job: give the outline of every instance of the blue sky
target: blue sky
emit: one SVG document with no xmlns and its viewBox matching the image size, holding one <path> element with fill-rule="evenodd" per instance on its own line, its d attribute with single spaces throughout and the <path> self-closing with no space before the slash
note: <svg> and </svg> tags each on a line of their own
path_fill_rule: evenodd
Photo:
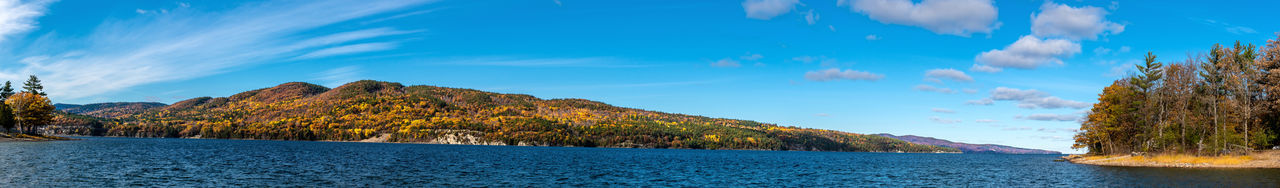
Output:
<svg viewBox="0 0 1280 188">
<path fill-rule="evenodd" d="M 1196 1 L 1104 1 L 868 0 L 626 1 L 546 0 L 512 1 L 467 0 L 443 1 L 402 0 L 390 1 L 89 1 L 0 0 L 0 79 L 21 82 L 29 73 L 40 76 L 55 103 L 134 101 L 174 102 L 199 96 L 224 96 L 292 81 L 305 81 L 333 87 L 349 81 L 364 79 L 531 94 L 543 98 L 583 98 L 626 107 L 863 133 L 911 134 L 974 143 L 991 143 L 1068 152 L 1076 120 L 1095 100 L 1101 89 L 1125 73 L 1148 50 L 1160 56 L 1160 61 L 1181 61 L 1215 43 L 1243 42 L 1262 43 L 1280 29 L 1266 14 L 1275 2 L 1221 1 L 1203 5 Z"/>
</svg>

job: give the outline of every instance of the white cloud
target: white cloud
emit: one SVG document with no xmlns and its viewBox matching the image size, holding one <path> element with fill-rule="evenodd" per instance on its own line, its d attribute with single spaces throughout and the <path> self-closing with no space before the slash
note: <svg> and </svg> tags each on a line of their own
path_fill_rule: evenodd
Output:
<svg viewBox="0 0 1280 188">
<path fill-rule="evenodd" d="M 746 61 L 755 61 L 763 58 L 763 56 L 759 54 L 755 54 L 747 53 L 749 54 L 739 57 L 739 59 Z"/>
<path fill-rule="evenodd" d="M 1001 72 L 1004 69 L 987 65 L 975 64 L 970 68 L 970 71 L 993 73 Z"/>
<path fill-rule="evenodd" d="M 327 70 L 317 74 L 316 80 L 321 81 L 324 86 L 332 88 L 361 79 L 359 78 L 362 71 L 359 66 L 346 66 Z"/>
<path fill-rule="evenodd" d="M 973 78 L 967 75 L 963 72 L 958 70 L 952 69 L 933 69 L 926 71 L 925 78 L 941 79 L 945 79 L 954 81 L 965 82 L 974 82 Z"/>
<path fill-rule="evenodd" d="M 947 94 L 951 94 L 955 93 L 955 91 L 949 88 L 940 88 L 929 85 L 923 84 L 922 84 L 915 86 L 913 89 L 918 91 L 935 92 Z"/>
<path fill-rule="evenodd" d="M 872 34 L 870 35 L 868 35 L 864 38 L 867 40 L 872 40 L 870 41 L 879 40 L 882 39 L 876 35 Z"/>
<path fill-rule="evenodd" d="M 787 13 L 795 9 L 796 4 L 800 4 L 799 0 L 747 0 L 742 3 L 743 8 L 746 13 L 746 17 L 755 19 L 768 20 L 780 15 Z"/>
<path fill-rule="evenodd" d="M 997 120 L 985 119 L 978 119 L 974 121 L 977 123 L 993 123 L 998 122 Z"/>
<path fill-rule="evenodd" d="M 950 109 L 940 108 L 932 108 L 931 111 L 933 112 L 942 113 L 946 113 L 950 114 L 952 113 L 956 113 L 956 111 Z"/>
<path fill-rule="evenodd" d="M 966 101 L 966 103 L 964 104 L 971 105 L 990 105 L 994 104 L 994 100 L 988 98 L 986 99 L 972 100 Z"/>
<path fill-rule="evenodd" d="M 835 32 L 837 31 L 835 27 L 832 25 L 828 25 L 828 27 L 830 31 Z"/>
<path fill-rule="evenodd" d="M 1204 24 L 1212 26 L 1221 27 L 1226 31 L 1230 33 L 1238 35 L 1245 34 L 1252 34 L 1258 32 L 1252 28 L 1248 27 L 1235 25 L 1210 19 L 1199 19 Z"/>
<path fill-rule="evenodd" d="M 724 58 L 711 63 L 710 65 L 714 67 L 740 67 L 741 65 L 742 64 L 738 61 L 730 58 Z"/>
<path fill-rule="evenodd" d="M 1051 39 L 1043 40 L 1034 36 L 1023 36 L 1017 41 L 1003 49 L 997 50 L 992 50 L 982 53 L 975 58 L 976 61 L 985 65 L 1002 68 L 1034 69 L 1047 64 L 1063 64 L 1060 58 L 1069 57 L 1081 52 L 1081 45 L 1072 41 L 1061 39 Z"/>
<path fill-rule="evenodd" d="M 1043 121 L 1074 121 L 1079 120 L 1080 116 L 1073 114 L 1031 114 L 1033 115 L 1021 116 L 1017 118 L 1023 119 Z"/>
<path fill-rule="evenodd" d="M 379 42 L 375 43 L 367 43 L 347 45 L 326 48 L 317 50 L 297 57 L 296 59 L 309 59 L 327 57 L 342 55 L 354 54 L 366 52 L 381 51 L 396 48 L 397 44 L 389 42 Z"/>
<path fill-rule="evenodd" d="M 1124 31 L 1125 26 L 1106 20 L 1106 16 L 1110 12 L 1098 7 L 1087 6 L 1078 8 L 1050 2 L 1047 2 L 1040 7 L 1040 13 L 1032 15 L 1032 34 L 1042 37 L 1063 37 L 1075 40 L 1086 39 L 1092 40 L 1097 39 L 1099 35 L 1107 35 L 1118 34 Z"/>
<path fill-rule="evenodd" d="M 339 45 L 356 40 L 371 40 L 373 35 L 366 37 L 332 37 L 340 35 L 316 29 L 349 21 L 401 10 L 429 2 L 414 0 L 361 2 L 317 0 L 294 2 L 252 3 L 219 12 L 198 11 L 178 9 L 166 14 L 103 22 L 83 37 L 63 38 L 49 32 L 29 46 L 77 46 L 51 55 L 42 54 L 49 50 L 20 55 L 35 60 L 21 68 L 0 71 L 0 79 L 19 80 L 30 74 L 38 75 L 46 82 L 51 98 L 75 99 L 152 83 L 196 78 L 225 72 L 235 67 L 275 62 Z M 334 39 L 327 42 L 316 42 L 325 38 Z"/>
<path fill-rule="evenodd" d="M 1109 54 L 1112 50 L 1111 49 L 1099 46 L 1093 50 L 1093 53 L 1096 55 L 1105 55 Z"/>
<path fill-rule="evenodd" d="M 1062 99 L 1058 97 L 1051 96 L 1047 93 L 1032 89 L 1028 90 L 1024 90 L 1002 87 L 998 87 L 992 91 L 990 97 L 979 101 L 971 101 L 966 104 L 975 104 L 988 105 L 996 101 L 1014 101 L 1018 102 L 1017 107 L 1021 108 L 1036 109 L 1036 108 L 1051 109 L 1068 108 L 1077 109 L 1088 108 L 1090 104 L 1082 102 Z"/>
<path fill-rule="evenodd" d="M 940 118 L 942 117 L 932 116 L 934 117 L 930 117 L 929 120 L 935 123 L 946 124 L 952 124 L 959 123 L 962 121 L 960 120 L 950 119 Z"/>
<path fill-rule="evenodd" d="M 1126 53 L 1131 51 L 1131 47 L 1127 46 L 1121 46 L 1123 47 L 1119 48 L 1118 53 Z"/>
<path fill-rule="evenodd" d="M 882 79 L 885 75 L 861 71 L 851 70 L 843 70 L 836 68 L 830 68 L 830 69 L 811 71 L 807 72 L 804 77 L 808 80 L 822 82 L 840 80 L 851 80 L 858 81 L 856 80 L 874 81 Z"/>
<path fill-rule="evenodd" d="M 475 66 L 491 66 L 514 67 L 577 67 L 600 68 L 625 68 L 654 67 L 654 65 L 648 64 L 649 65 L 630 62 L 621 59 L 605 57 L 563 58 L 533 58 L 511 57 L 466 57 L 460 58 L 434 59 L 430 60 L 433 64 L 444 65 Z"/>
<path fill-rule="evenodd" d="M 823 113 L 818 113 L 814 114 L 815 116 L 822 117 L 829 117 L 830 115 L 831 114 Z"/>
<path fill-rule="evenodd" d="M 886 24 L 896 24 L 922 27 L 936 33 L 964 36 L 968 36 L 972 33 L 990 33 L 1001 25 L 997 20 L 997 10 L 992 1 L 988 0 L 923 0 L 919 3 L 915 3 L 911 0 L 838 0 L 838 6 L 851 5 L 851 10 L 866 15 L 870 18 Z"/>
<path fill-rule="evenodd" d="M 820 19 L 820 15 L 814 12 L 814 10 L 810 9 L 812 10 L 807 11 L 804 16 L 807 24 L 812 25 L 816 24 L 816 22 Z"/>
<path fill-rule="evenodd" d="M 46 10 L 46 6 L 53 2 L 48 0 L 39 0 L 24 2 L 17 0 L 0 0 L 0 42 L 2 42 L 11 35 L 15 35 L 29 31 L 37 27 L 37 18 L 44 15 Z"/>
</svg>

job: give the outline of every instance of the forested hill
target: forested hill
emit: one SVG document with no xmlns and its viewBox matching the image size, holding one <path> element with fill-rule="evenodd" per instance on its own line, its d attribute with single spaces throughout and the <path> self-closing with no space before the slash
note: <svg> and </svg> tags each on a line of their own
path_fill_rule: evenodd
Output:
<svg viewBox="0 0 1280 188">
<path fill-rule="evenodd" d="M 322 140 L 513 145 L 664 148 L 847 151 L 896 152 L 960 152 L 956 149 L 911 143 L 891 138 L 826 130 L 774 125 L 750 121 L 675 114 L 612 106 L 600 102 L 578 99 L 540 99 L 529 95 L 490 93 L 476 90 L 427 86 L 404 86 L 398 83 L 365 80 L 349 83 L 332 89 L 313 84 L 297 82 L 235 94 L 229 97 L 201 97 L 178 102 L 171 105 L 153 105 L 145 103 L 118 103 L 107 105 L 66 106 L 57 118 L 57 123 L 45 131 L 66 134 L 120 136 L 302 140 Z"/>
<path fill-rule="evenodd" d="M 878 136 L 893 138 L 917 144 L 921 144 L 955 148 L 960 150 L 964 153 L 984 153 L 1007 154 L 1060 154 L 1062 152 L 1035 149 L 1021 148 L 1009 146 L 992 144 L 975 144 L 956 142 L 929 137 L 910 135 L 897 136 L 889 134 L 875 134 Z"/>
</svg>

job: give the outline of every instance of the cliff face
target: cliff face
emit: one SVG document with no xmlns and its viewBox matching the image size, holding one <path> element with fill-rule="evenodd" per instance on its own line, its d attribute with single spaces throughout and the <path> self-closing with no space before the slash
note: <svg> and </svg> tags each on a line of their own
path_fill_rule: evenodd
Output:
<svg viewBox="0 0 1280 188">
<path fill-rule="evenodd" d="M 529 95 L 492 93 L 477 90 L 428 86 L 405 86 L 398 83 L 365 80 L 349 83 L 332 89 L 308 83 L 292 82 L 273 87 L 247 91 L 227 97 L 199 97 L 167 105 L 90 105 L 109 106 L 92 110 L 68 110 L 67 123 L 96 126 L 79 126 L 64 124 L 61 128 L 110 136 L 162 137 L 239 138 L 293 140 L 323 140 L 448 143 L 464 138 L 467 143 L 562 146 L 669 148 L 847 151 L 898 152 L 959 152 L 951 148 L 911 143 L 891 138 L 827 130 L 782 126 L 751 121 L 667 113 L 620 107 L 583 99 L 541 99 Z M 89 115 L 95 118 L 68 115 L 83 114 L 99 114 L 112 111 L 111 115 Z"/>
<path fill-rule="evenodd" d="M 986 153 L 1009 154 L 1061 154 L 1061 152 L 1035 149 L 1021 148 L 1009 146 L 990 144 L 973 144 L 953 142 L 946 140 L 929 137 L 925 137 L 910 135 L 897 136 L 889 134 L 875 134 L 879 136 L 894 138 L 912 143 L 955 148 L 960 150 L 964 153 Z"/>
</svg>

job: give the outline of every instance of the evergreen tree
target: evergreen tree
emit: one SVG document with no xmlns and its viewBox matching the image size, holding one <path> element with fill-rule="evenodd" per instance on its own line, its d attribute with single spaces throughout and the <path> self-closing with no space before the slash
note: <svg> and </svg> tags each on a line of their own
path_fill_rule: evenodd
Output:
<svg viewBox="0 0 1280 188">
<path fill-rule="evenodd" d="M 1131 85 L 1136 86 L 1143 94 L 1149 93 L 1149 89 L 1154 86 L 1156 86 L 1158 81 L 1163 77 L 1161 69 L 1163 64 L 1155 61 L 1156 57 L 1150 50 L 1145 57 L 1145 64 L 1139 64 L 1134 66 L 1138 69 L 1138 74 L 1134 78 L 1130 80 Z"/>
<path fill-rule="evenodd" d="M 34 75 L 30 75 L 29 79 L 25 82 L 23 87 L 24 91 L 25 92 L 35 94 L 42 96 L 46 96 L 47 94 L 43 92 L 43 87 L 40 82 L 42 82 Z"/>
<path fill-rule="evenodd" d="M 4 128 L 7 131 L 12 131 L 15 127 L 15 119 L 13 109 L 3 102 L 0 102 L 0 127 Z"/>
<path fill-rule="evenodd" d="M 10 81 L 6 81 L 3 86 L 4 87 L 0 87 L 0 100 L 3 100 L 15 94 Z"/>
</svg>

